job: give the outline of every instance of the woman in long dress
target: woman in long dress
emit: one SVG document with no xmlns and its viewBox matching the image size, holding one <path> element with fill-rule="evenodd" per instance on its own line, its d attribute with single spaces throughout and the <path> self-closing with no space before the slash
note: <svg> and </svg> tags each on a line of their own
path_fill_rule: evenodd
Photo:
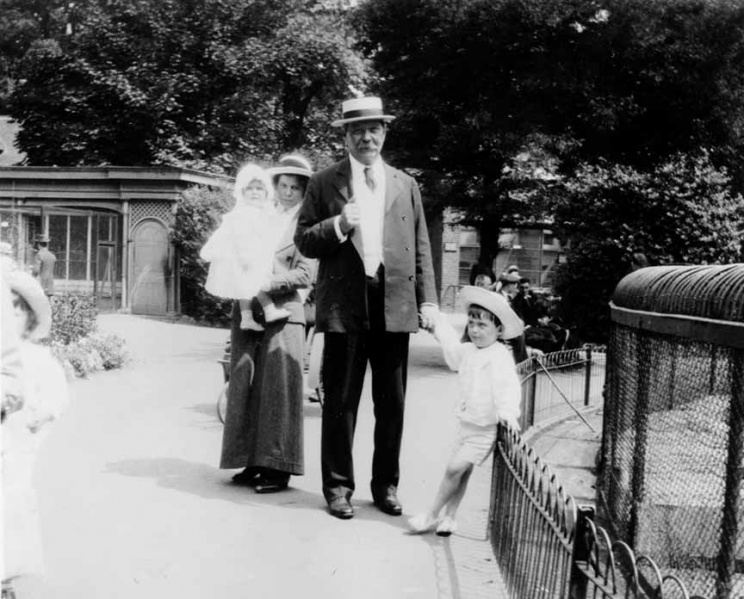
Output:
<svg viewBox="0 0 744 599">
<path fill-rule="evenodd" d="M 237 484 L 254 486 L 257 493 L 279 492 L 287 488 L 291 475 L 304 475 L 303 434 L 303 367 L 305 324 L 302 291 L 310 287 L 314 263 L 302 256 L 294 245 L 293 237 L 297 216 L 307 182 L 312 172 L 309 163 L 300 156 L 283 157 L 277 167 L 270 171 L 276 189 L 278 214 L 285 221 L 284 232 L 275 250 L 272 277 L 266 290 L 276 306 L 289 312 L 288 319 L 266 323 L 257 301 L 252 304 L 255 319 L 264 330 L 245 330 L 240 327 L 240 307 L 236 301 L 232 312 L 230 378 L 220 468 L 227 469 L 243 468 L 232 480 Z"/>
</svg>

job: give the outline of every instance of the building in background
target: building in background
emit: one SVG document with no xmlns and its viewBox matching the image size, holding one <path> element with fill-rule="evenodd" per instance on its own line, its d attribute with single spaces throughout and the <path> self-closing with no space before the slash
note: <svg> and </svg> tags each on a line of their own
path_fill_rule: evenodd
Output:
<svg viewBox="0 0 744 599">
<path fill-rule="evenodd" d="M 515 228 L 502 230 L 499 236 L 499 252 L 492 264 L 493 271 L 497 276 L 513 263 L 519 267 L 520 275 L 530 279 L 532 287 L 547 292 L 552 290 L 557 267 L 564 259 L 564 253 L 560 243 L 547 226 L 536 225 L 531 227 Z M 445 224 L 442 234 L 442 246 L 441 301 L 443 308 L 456 309 L 457 292 L 461 286 L 469 284 L 469 277 L 473 265 L 477 263 L 480 252 L 480 244 L 479 235 L 476 229 L 453 224 Z"/>
<path fill-rule="evenodd" d="M 51 167 L 0 167 L 0 241 L 11 243 L 16 258 L 23 268 L 33 263 L 36 234 L 45 233 L 50 237 L 49 250 L 56 255 L 55 276 L 55 292 L 95 295 L 100 312 L 124 309 L 136 314 L 162 315 L 179 312 L 179 282 L 176 253 L 169 237 L 169 229 L 174 221 L 176 202 L 184 190 L 193 185 L 220 187 L 230 184 L 230 179 L 192 170 L 172 167 L 152 168 L 96 167 L 63 168 Z"/>
</svg>

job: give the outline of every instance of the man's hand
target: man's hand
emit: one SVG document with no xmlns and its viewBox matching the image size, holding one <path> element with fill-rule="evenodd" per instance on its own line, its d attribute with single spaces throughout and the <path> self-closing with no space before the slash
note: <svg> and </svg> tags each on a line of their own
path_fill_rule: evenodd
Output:
<svg viewBox="0 0 744 599">
<path fill-rule="evenodd" d="M 339 226 L 343 234 L 346 235 L 353 229 L 360 224 L 360 210 L 354 198 L 352 196 L 343 208 L 340 217 Z"/>
<path fill-rule="evenodd" d="M 438 307 L 433 304 L 426 304 L 421 306 L 419 316 L 420 314 L 420 319 L 421 327 L 428 331 L 432 331 L 434 329 L 440 313 Z"/>
</svg>

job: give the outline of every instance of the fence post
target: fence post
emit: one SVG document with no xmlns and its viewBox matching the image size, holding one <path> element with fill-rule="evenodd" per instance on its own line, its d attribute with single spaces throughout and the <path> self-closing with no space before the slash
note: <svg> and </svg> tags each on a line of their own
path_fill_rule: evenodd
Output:
<svg viewBox="0 0 744 599">
<path fill-rule="evenodd" d="M 539 359 L 533 356 L 530 359 L 531 381 L 530 390 L 529 388 L 528 405 L 525 410 L 528 421 L 527 426 L 523 429 L 525 430 L 535 424 L 535 411 L 536 393 L 538 370 L 534 363 Z"/>
<path fill-rule="evenodd" d="M 577 522 L 575 532 L 572 556 L 571 572 L 569 584 L 569 599 L 587 599 L 588 579 L 584 572 L 578 567 L 577 562 L 589 562 L 592 550 L 593 536 L 589 534 L 588 520 L 594 520 L 595 512 L 594 508 L 590 506 L 579 506 L 577 513 Z"/>
<path fill-rule="evenodd" d="M 585 389 L 584 406 L 589 406 L 590 402 L 590 396 L 592 364 L 592 352 L 591 348 L 587 348 L 587 360 L 585 366 Z"/>
<path fill-rule="evenodd" d="M 716 584 L 717 598 L 730 598 L 733 587 L 733 581 L 736 570 L 736 551 L 740 527 L 738 507 L 743 478 L 741 464 L 744 457 L 744 409 L 742 405 L 744 397 L 744 350 L 735 350 L 732 360 L 731 405 L 730 410 L 724 500 L 721 525 L 720 550 L 717 560 L 717 579 Z"/>
</svg>

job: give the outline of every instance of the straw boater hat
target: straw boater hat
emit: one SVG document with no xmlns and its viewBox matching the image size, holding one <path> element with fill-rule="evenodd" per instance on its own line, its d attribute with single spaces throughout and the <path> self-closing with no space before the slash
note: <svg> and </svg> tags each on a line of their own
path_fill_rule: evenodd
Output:
<svg viewBox="0 0 744 599">
<path fill-rule="evenodd" d="M 269 173 L 276 186 L 279 176 L 284 175 L 294 175 L 308 178 L 312 176 L 312 167 L 307 159 L 300 155 L 295 154 L 281 157 L 279 163 L 276 167 L 269 169 Z"/>
<path fill-rule="evenodd" d="M 10 290 L 15 292 L 24 299 L 36 317 L 37 324 L 28 334 L 29 339 L 37 340 L 45 337 L 50 333 L 52 319 L 51 314 L 51 307 L 48 299 L 41 286 L 35 278 L 28 273 L 20 270 L 6 271 L 3 276 Z"/>
<path fill-rule="evenodd" d="M 342 118 L 332 122 L 332 127 L 340 127 L 350 123 L 361 121 L 376 120 L 387 122 L 391 121 L 397 117 L 384 114 L 381 99 L 378 97 L 362 97 L 344 101 L 342 105 Z"/>
<path fill-rule="evenodd" d="M 471 286 L 466 286 L 461 289 L 460 294 L 464 307 L 466 313 L 472 305 L 477 305 L 491 312 L 500 320 L 503 327 L 503 331 L 502 338 L 509 339 L 517 337 L 523 333 L 524 326 L 521 320 L 509 305 L 506 299 L 501 295 L 484 288 Z"/>
<path fill-rule="evenodd" d="M 43 243 L 48 243 L 50 242 L 50 238 L 48 234 L 37 234 L 35 240 L 36 242 Z"/>
</svg>

